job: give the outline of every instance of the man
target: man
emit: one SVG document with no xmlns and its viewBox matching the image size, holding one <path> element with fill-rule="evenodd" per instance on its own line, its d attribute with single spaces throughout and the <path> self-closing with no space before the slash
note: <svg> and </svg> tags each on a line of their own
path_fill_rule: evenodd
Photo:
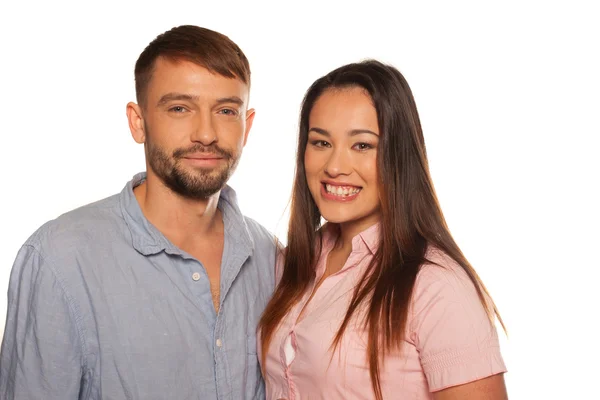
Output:
<svg viewBox="0 0 600 400">
<path fill-rule="evenodd" d="M 135 142 L 144 143 L 147 172 L 135 176 L 119 194 L 65 214 L 41 227 L 22 247 L 12 268 L 8 296 L 8 313 L 0 360 L 0 399 L 264 399 L 264 388 L 256 353 L 256 325 L 274 287 L 275 240 L 262 226 L 240 214 L 233 190 L 225 185 L 236 166 L 252 125 L 254 110 L 248 108 L 250 73 L 248 61 L 236 44 L 218 32 L 192 26 L 179 26 L 157 37 L 141 54 L 135 66 L 137 104 L 127 104 L 128 123 Z"/>
</svg>

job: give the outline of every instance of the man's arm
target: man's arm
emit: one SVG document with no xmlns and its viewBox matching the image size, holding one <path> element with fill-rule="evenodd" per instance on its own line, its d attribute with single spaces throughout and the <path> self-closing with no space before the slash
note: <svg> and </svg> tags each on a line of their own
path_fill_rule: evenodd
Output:
<svg viewBox="0 0 600 400">
<path fill-rule="evenodd" d="M 11 274 L 8 293 L 8 305 L 6 325 L 0 355 L 0 398 L 7 400 L 20 399 L 79 399 L 80 384 L 84 370 L 83 342 L 74 303 L 52 265 L 34 248 L 26 245 L 21 250 L 17 256 Z"/>
</svg>

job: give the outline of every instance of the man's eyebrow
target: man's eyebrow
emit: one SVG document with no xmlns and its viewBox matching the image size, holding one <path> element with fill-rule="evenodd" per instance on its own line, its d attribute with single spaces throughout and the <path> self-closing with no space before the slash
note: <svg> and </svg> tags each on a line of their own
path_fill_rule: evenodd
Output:
<svg viewBox="0 0 600 400">
<path fill-rule="evenodd" d="M 159 106 L 161 106 L 171 101 L 183 100 L 190 101 L 195 101 L 199 99 L 199 97 L 194 95 L 181 93 L 172 92 L 164 95 L 160 98 L 157 104 Z"/>
<path fill-rule="evenodd" d="M 238 104 L 236 105 L 240 106 L 244 105 L 244 101 L 240 98 L 236 96 L 229 96 L 231 97 L 226 97 L 217 99 L 218 104 L 231 103 Z"/>
<path fill-rule="evenodd" d="M 199 100 L 199 96 L 195 95 L 188 94 L 182 93 L 172 92 L 164 95 L 160 98 L 157 104 L 159 106 L 161 106 L 172 101 L 182 101 L 180 100 L 189 101 L 195 101 Z M 245 102 L 237 96 L 226 97 L 220 98 L 216 100 L 217 104 L 233 103 L 241 107 Z"/>
<path fill-rule="evenodd" d="M 374 135 L 378 137 L 379 135 L 376 133 L 370 130 L 366 129 L 354 129 L 349 132 L 349 136 L 353 136 L 361 134 L 369 134 Z M 321 128 L 315 127 L 311 127 L 308 132 L 313 131 L 319 134 L 323 135 L 330 138 L 331 134 L 326 130 Z"/>
</svg>

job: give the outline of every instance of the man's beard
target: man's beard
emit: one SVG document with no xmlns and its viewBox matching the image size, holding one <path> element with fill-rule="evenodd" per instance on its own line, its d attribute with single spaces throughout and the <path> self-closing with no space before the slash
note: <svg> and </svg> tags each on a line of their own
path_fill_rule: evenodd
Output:
<svg viewBox="0 0 600 400">
<path fill-rule="evenodd" d="M 184 197 L 192 199 L 207 199 L 222 189 L 234 171 L 239 161 L 239 157 L 215 144 L 205 146 L 199 143 L 185 149 L 176 149 L 170 156 L 161 148 L 154 145 L 150 139 L 151 135 L 146 129 L 146 155 L 150 168 L 164 183 L 170 189 Z M 212 154 L 223 158 L 225 165 L 212 168 L 184 168 L 180 160 L 186 156 L 194 153 Z"/>
</svg>

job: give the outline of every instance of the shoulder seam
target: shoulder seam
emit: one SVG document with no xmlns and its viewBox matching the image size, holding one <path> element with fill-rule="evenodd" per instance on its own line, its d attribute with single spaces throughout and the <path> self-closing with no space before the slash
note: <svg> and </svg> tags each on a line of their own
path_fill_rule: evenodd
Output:
<svg viewBox="0 0 600 400">
<path fill-rule="evenodd" d="M 29 247 L 40 256 L 54 276 L 66 300 L 67 305 L 71 313 L 80 342 L 82 352 L 83 364 L 84 369 L 88 371 L 87 347 L 84 334 L 84 330 L 82 326 L 82 319 L 80 314 L 78 311 L 78 307 L 74 299 L 67 290 L 65 283 L 50 259 L 45 256 L 35 245 L 26 243 L 21 247 Z"/>
</svg>

